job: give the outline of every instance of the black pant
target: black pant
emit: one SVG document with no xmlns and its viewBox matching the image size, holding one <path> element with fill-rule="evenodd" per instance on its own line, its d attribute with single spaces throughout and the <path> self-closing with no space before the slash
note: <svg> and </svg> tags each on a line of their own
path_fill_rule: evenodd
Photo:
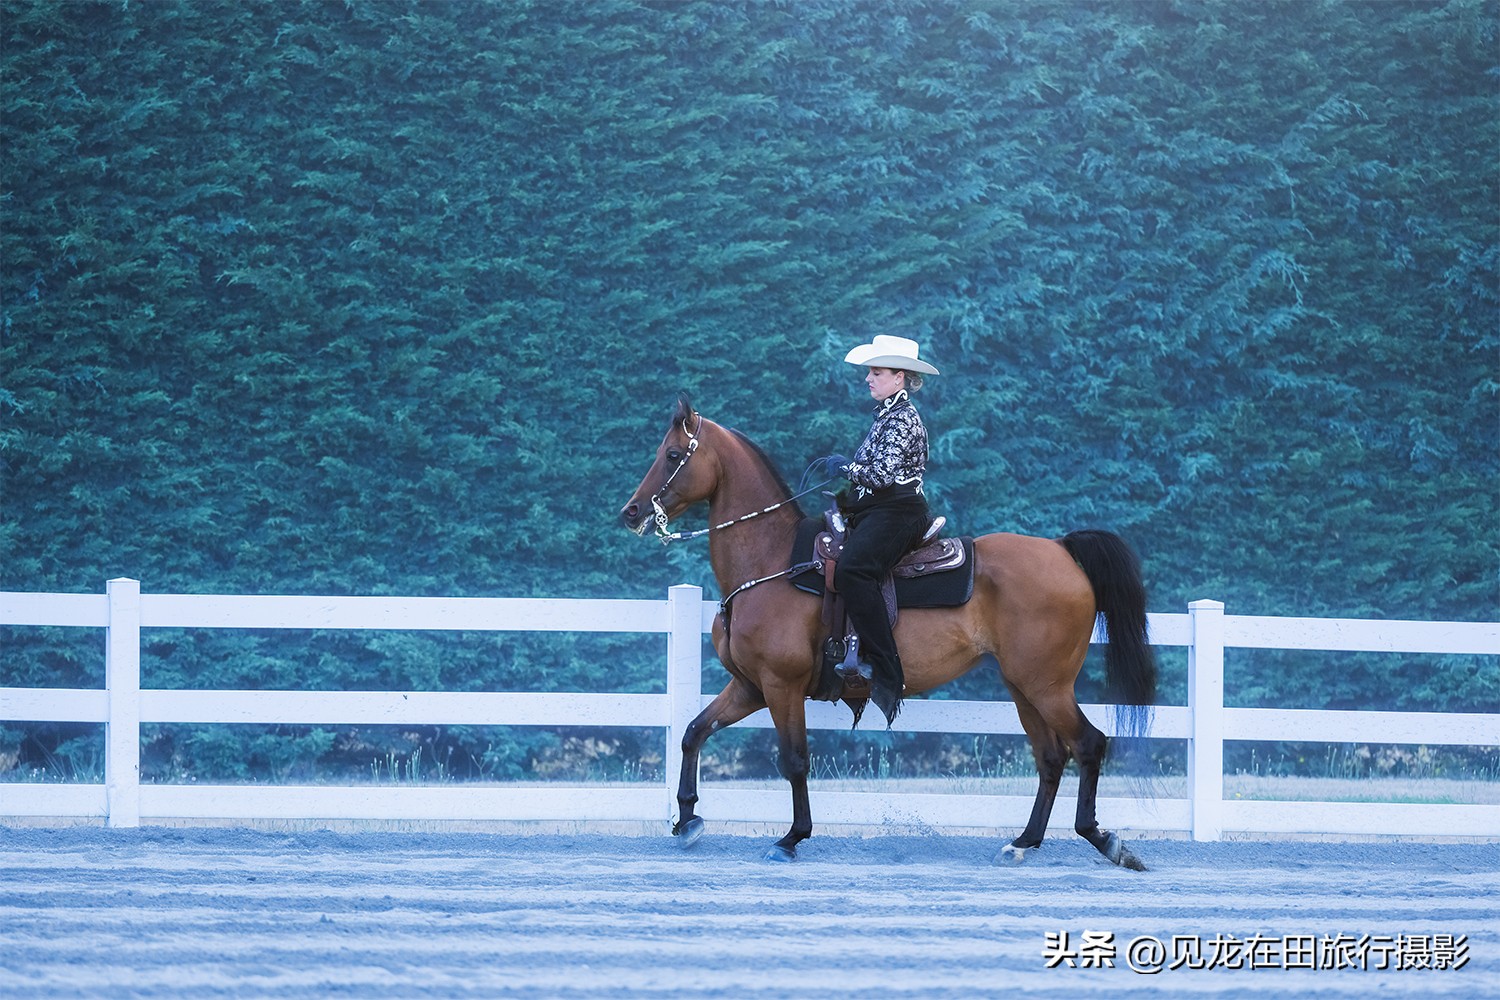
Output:
<svg viewBox="0 0 1500 1000">
<path fill-rule="evenodd" d="M 874 684 L 887 687 L 898 701 L 904 682 L 902 667 L 880 589 L 882 582 L 898 561 L 918 543 L 930 522 L 926 501 L 921 495 L 909 495 L 887 501 L 851 516 L 850 527 L 835 573 L 835 587 L 844 598 L 849 618 L 860 638 L 861 658 L 871 663 Z"/>
</svg>

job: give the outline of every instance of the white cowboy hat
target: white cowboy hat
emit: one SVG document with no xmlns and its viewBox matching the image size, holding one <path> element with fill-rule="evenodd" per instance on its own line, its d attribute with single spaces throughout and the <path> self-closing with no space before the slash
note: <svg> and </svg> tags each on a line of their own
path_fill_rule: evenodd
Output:
<svg viewBox="0 0 1500 1000">
<path fill-rule="evenodd" d="M 910 371 L 931 375 L 940 374 L 934 366 L 918 358 L 919 346 L 916 341 L 900 337 L 887 335 L 875 335 L 869 344 L 860 345 L 849 351 L 844 360 L 849 363 L 861 366 L 890 368 Z"/>
</svg>

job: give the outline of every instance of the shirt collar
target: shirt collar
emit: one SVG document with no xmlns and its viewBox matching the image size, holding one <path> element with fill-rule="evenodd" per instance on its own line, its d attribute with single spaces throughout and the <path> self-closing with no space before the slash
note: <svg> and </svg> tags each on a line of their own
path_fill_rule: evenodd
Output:
<svg viewBox="0 0 1500 1000">
<path fill-rule="evenodd" d="M 883 400 L 876 411 L 877 416 L 883 416 L 889 413 L 903 403 L 908 403 L 910 398 L 908 390 L 903 388 L 892 395 Z"/>
</svg>

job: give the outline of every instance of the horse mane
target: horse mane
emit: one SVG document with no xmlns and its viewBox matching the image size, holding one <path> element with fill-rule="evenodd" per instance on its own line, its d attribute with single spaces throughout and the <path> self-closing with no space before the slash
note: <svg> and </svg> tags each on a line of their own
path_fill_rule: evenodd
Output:
<svg viewBox="0 0 1500 1000">
<path fill-rule="evenodd" d="M 790 498 L 793 492 L 780 470 L 759 445 L 737 430 L 725 427 L 724 430 L 745 446 L 767 471 L 777 485 L 784 499 Z M 681 425 L 686 426 L 687 422 L 696 413 L 687 390 L 680 390 L 671 426 Z M 790 505 L 799 517 L 804 516 L 799 504 L 794 502 Z"/>
<path fill-rule="evenodd" d="M 783 499 L 788 499 L 792 496 L 793 492 L 782 473 L 761 447 L 741 432 L 732 428 L 723 428 L 750 451 L 771 475 L 778 486 Z M 804 515 L 800 506 L 796 501 L 792 501 L 790 505 L 800 519 Z"/>
</svg>

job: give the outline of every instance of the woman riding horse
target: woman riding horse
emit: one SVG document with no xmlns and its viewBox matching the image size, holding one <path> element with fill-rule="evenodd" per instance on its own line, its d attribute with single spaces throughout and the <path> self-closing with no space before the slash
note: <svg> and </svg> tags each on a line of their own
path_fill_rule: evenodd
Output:
<svg viewBox="0 0 1500 1000">
<path fill-rule="evenodd" d="M 934 365 L 920 359 L 917 341 L 879 334 L 871 342 L 851 349 L 844 361 L 869 368 L 865 379 L 872 397 L 879 402 L 871 428 L 852 460 L 838 469 L 852 484 L 838 499 L 849 528 L 833 581 L 858 637 L 859 673 L 871 682 L 871 699 L 886 716 L 888 727 L 898 714 L 904 689 L 904 672 L 881 591 L 882 582 L 904 555 L 917 545 L 931 522 L 922 486 L 929 451 L 926 429 L 909 396 L 921 387 L 923 376 L 939 374 Z"/>
<path fill-rule="evenodd" d="M 1106 531 L 1084 529 L 1055 540 L 1000 533 L 974 538 L 973 594 L 961 606 L 903 611 L 894 630 L 908 695 L 929 691 L 968 671 L 988 653 L 994 656 L 1033 750 L 1040 780 L 1030 817 L 1021 833 L 1002 850 L 1002 858 L 1017 861 L 1043 840 L 1066 763 L 1071 756 L 1079 768 L 1075 830 L 1109 860 L 1130 869 L 1143 867 L 1117 835 L 1099 827 L 1096 816 L 1097 789 L 1107 738 L 1078 708 L 1074 687 L 1099 616 L 1107 628 L 1106 678 L 1121 733 L 1144 735 L 1156 687 L 1156 669 L 1148 639 L 1145 594 L 1135 556 L 1120 538 Z M 704 820 L 697 814 L 699 757 L 705 741 L 714 733 L 767 707 L 778 734 L 778 765 L 792 792 L 792 825 L 767 856 L 789 861 L 813 829 L 808 790 L 809 756 L 805 700 L 819 694 L 824 631 L 820 600 L 794 587 L 789 557 L 804 517 L 784 479 L 761 450 L 742 435 L 705 418 L 683 395 L 640 485 L 620 513 L 624 526 L 642 535 L 654 523 L 662 540 L 707 535 L 711 567 L 724 601 L 713 625 L 713 645 L 731 680 L 686 729 L 677 798 L 680 814 L 673 830 L 687 847 L 703 836 Z M 670 519 L 706 502 L 711 526 L 690 534 L 668 532 Z"/>
</svg>

